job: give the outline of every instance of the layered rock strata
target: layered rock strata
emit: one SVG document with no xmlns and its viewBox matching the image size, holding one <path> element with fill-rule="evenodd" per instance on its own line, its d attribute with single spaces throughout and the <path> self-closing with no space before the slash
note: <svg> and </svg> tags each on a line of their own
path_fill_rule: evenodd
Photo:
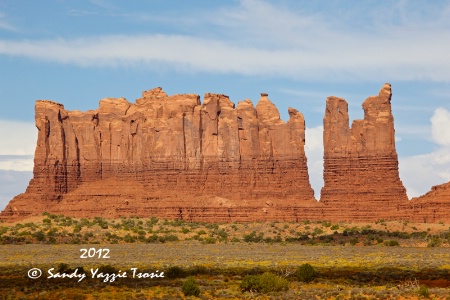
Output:
<svg viewBox="0 0 450 300">
<path fill-rule="evenodd" d="M 38 138 L 34 162 L 34 176 L 25 193 L 14 198 L 2 213 L 2 217 L 17 218 L 45 211 L 81 216 L 107 215 L 111 217 L 122 215 L 159 215 L 183 218 L 215 220 L 220 219 L 216 214 L 222 214 L 230 221 L 235 210 L 243 216 L 234 218 L 250 220 L 281 217 L 295 219 L 298 212 L 277 213 L 292 207 L 304 207 L 317 206 L 309 180 L 304 149 L 305 139 L 305 122 L 302 114 L 293 108 L 289 108 L 289 122 L 283 122 L 277 109 L 264 92 L 255 108 L 250 100 L 240 101 L 236 108 L 226 95 L 206 93 L 202 105 L 198 95 L 190 94 L 168 96 L 160 87 L 143 93 L 142 97 L 132 104 L 123 98 L 108 98 L 101 100 L 99 109 L 84 112 L 64 110 L 63 105 L 50 101 L 37 101 L 35 118 L 38 131 Z M 196 216 L 195 209 L 206 210 L 211 208 L 212 212 Z"/>
<path fill-rule="evenodd" d="M 351 221 L 356 220 L 363 221 L 381 219 L 397 219 L 406 217 L 400 207 L 408 201 L 405 188 L 399 178 L 397 153 L 395 148 L 394 121 L 391 111 L 391 88 L 390 84 L 385 84 L 380 91 L 378 96 L 369 97 L 363 102 L 364 120 L 354 120 L 349 128 L 348 104 L 344 99 L 335 97 L 327 97 L 324 121 L 324 186 L 321 192 L 321 202 L 327 207 L 326 218 Z"/>
<path fill-rule="evenodd" d="M 315 201 L 308 177 L 305 152 L 305 123 L 302 113 L 289 107 L 289 122 L 283 122 L 277 109 L 264 92 L 256 106 L 248 99 L 237 103 L 237 107 L 224 95 L 206 93 L 202 105 L 198 95 L 190 94 L 169 96 L 160 88 L 147 91 L 133 104 L 122 98 L 104 98 L 97 109 L 84 112 L 65 110 L 62 104 L 45 100 L 36 102 L 36 123 L 38 138 L 34 162 L 34 175 L 25 193 L 15 197 L 0 215 L 0 219 L 13 221 L 46 211 L 75 217 L 89 217 L 154 216 L 192 221 L 212 221 L 216 222 L 280 220 L 285 221 L 318 220 L 345 221 L 372 221 L 380 219 L 406 219 L 419 222 L 431 222 L 450 221 L 450 183 L 435 187 L 424 196 L 408 201 L 405 189 L 399 177 L 397 153 L 395 149 L 394 122 L 391 110 L 391 86 L 385 83 L 378 95 L 367 98 L 363 104 L 364 120 L 356 120 L 349 126 L 348 106 L 344 98 L 327 97 L 324 121 L 324 183 L 320 202 Z"/>
<path fill-rule="evenodd" d="M 410 220 L 416 222 L 431 223 L 446 222 L 450 222 L 450 182 L 444 184 L 433 186 L 431 190 L 423 196 L 411 199 L 408 204 L 403 206 Z"/>
</svg>

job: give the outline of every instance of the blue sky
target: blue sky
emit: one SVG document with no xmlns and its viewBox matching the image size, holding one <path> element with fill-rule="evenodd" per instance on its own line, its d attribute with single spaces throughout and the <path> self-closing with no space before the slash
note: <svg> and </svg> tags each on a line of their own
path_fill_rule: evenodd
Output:
<svg viewBox="0 0 450 300">
<path fill-rule="evenodd" d="M 64 104 L 67 109 L 95 109 L 103 97 L 125 97 L 132 103 L 145 90 L 160 86 L 169 94 L 196 93 L 202 96 L 206 92 L 227 94 L 234 103 L 249 97 L 256 104 L 260 92 L 266 92 L 279 109 L 283 118 L 287 119 L 287 107 L 295 107 L 305 115 L 307 129 L 306 149 L 312 184 L 318 197 L 322 183 L 322 123 L 326 97 L 332 95 L 345 98 L 349 103 L 350 119 L 363 118 L 362 103 L 369 95 L 376 95 L 385 82 L 392 83 L 393 95 L 392 103 L 396 129 L 397 149 L 400 159 L 400 174 L 410 196 L 417 196 L 426 192 L 434 185 L 450 181 L 450 1 L 394 1 L 353 1 L 349 0 L 307 1 L 267 1 L 251 0 L 229 1 L 131 1 L 93 0 L 89 1 L 61 0 L 1 0 L 0 8 L 0 210 L 16 194 L 24 191 L 31 175 L 37 133 L 34 124 L 34 102 L 38 99 L 50 99 Z"/>
</svg>

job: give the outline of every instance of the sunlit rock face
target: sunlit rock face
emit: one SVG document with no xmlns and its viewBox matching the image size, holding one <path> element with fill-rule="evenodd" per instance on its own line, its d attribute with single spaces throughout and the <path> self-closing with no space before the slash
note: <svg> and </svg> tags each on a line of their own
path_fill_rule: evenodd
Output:
<svg viewBox="0 0 450 300">
<path fill-rule="evenodd" d="M 305 123 L 303 115 L 294 108 L 288 108 L 289 118 L 288 122 L 281 121 L 279 111 L 264 92 L 255 106 L 249 99 L 238 102 L 237 107 L 226 95 L 206 93 L 201 104 L 199 95 L 187 94 L 168 96 L 160 87 L 145 92 L 133 104 L 122 98 L 106 98 L 101 100 L 98 109 L 84 112 L 65 110 L 62 104 L 46 100 L 36 101 L 36 123 L 38 138 L 34 162 L 34 175 L 25 193 L 16 196 L 0 215 L 0 219 L 12 221 L 47 212 L 79 217 L 153 216 L 191 221 L 223 222 L 276 220 L 281 221 L 319 220 L 342 221 L 373 221 L 381 219 L 397 219 L 424 222 L 450 221 L 450 184 L 434 187 L 431 192 L 417 199 L 408 200 L 405 189 L 399 177 L 393 116 L 391 110 L 391 85 L 385 83 L 378 95 L 367 98 L 363 103 L 364 119 L 355 121 L 349 126 L 348 106 L 344 99 L 332 96 L 327 98 L 324 120 L 324 185 L 319 202 L 315 200 L 309 180 L 305 150 Z"/>
<path fill-rule="evenodd" d="M 419 197 L 411 199 L 408 204 L 401 208 L 405 209 L 409 219 L 415 222 L 427 223 L 450 222 L 450 181 L 441 185 L 433 186 L 429 192 Z"/>
<path fill-rule="evenodd" d="M 394 121 L 391 109 L 391 98 L 392 94 L 390 84 L 385 84 L 380 91 L 378 96 L 372 96 L 366 99 L 362 105 L 364 112 L 364 120 L 355 120 L 349 128 L 348 104 L 344 99 L 336 97 L 328 97 L 326 101 L 326 107 L 324 119 L 324 186 L 321 192 L 321 202 L 327 207 L 326 216 L 331 219 L 352 221 L 353 220 L 393 219 L 404 218 L 404 212 L 400 209 L 401 205 L 408 203 L 406 191 L 399 177 L 397 152 L 395 148 Z"/>
<path fill-rule="evenodd" d="M 159 87 L 145 92 L 133 105 L 123 98 L 102 98 L 98 109 L 84 112 L 65 110 L 63 105 L 50 101 L 36 101 L 36 126 L 39 132 L 35 156 L 34 176 L 25 193 L 14 198 L 2 213 L 3 217 L 18 218 L 47 211 L 77 216 L 102 216 L 115 217 L 125 215 L 159 216 L 192 220 L 228 221 L 235 220 L 295 219 L 306 212 L 300 208 L 319 206 L 313 195 L 309 180 L 304 149 L 305 141 L 305 122 L 302 114 L 295 109 L 289 108 L 289 122 L 281 121 L 279 111 L 264 92 L 256 106 L 249 100 L 240 101 L 237 106 L 225 95 L 206 93 L 202 105 L 198 95 L 188 94 L 169 96 Z"/>
</svg>

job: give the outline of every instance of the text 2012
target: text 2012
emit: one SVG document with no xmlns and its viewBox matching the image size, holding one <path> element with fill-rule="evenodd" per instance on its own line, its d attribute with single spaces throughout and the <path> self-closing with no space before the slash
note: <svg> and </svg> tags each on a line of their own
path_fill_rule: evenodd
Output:
<svg viewBox="0 0 450 300">
<path fill-rule="evenodd" d="M 110 251 L 110 250 L 106 248 L 102 248 L 98 249 L 94 248 L 85 249 L 87 248 L 83 248 L 79 251 L 83 253 L 80 256 L 80 258 L 91 258 L 106 259 L 111 257 L 109 255 Z"/>
</svg>

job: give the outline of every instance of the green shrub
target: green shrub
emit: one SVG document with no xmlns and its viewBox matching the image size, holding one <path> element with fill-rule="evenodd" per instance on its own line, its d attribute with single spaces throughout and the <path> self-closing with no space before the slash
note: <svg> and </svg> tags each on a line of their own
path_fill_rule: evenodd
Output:
<svg viewBox="0 0 450 300">
<path fill-rule="evenodd" d="M 260 275 L 264 273 L 263 269 L 261 267 L 257 266 L 255 267 L 254 267 L 250 269 L 245 270 L 243 273 L 245 275 Z"/>
<path fill-rule="evenodd" d="M 354 237 L 356 238 L 351 238 L 349 241 L 349 243 L 353 246 L 357 244 L 359 240 L 357 239 L 359 238 Z"/>
<path fill-rule="evenodd" d="M 147 243 L 154 243 L 158 242 L 158 236 L 156 234 L 152 234 L 154 235 L 148 237 L 146 240 Z"/>
<path fill-rule="evenodd" d="M 186 296 L 199 296 L 201 291 L 198 285 L 193 277 L 189 277 L 183 284 L 182 289 L 183 294 Z"/>
<path fill-rule="evenodd" d="M 260 287 L 259 286 L 259 277 L 261 276 L 255 275 L 246 275 L 243 279 L 240 286 L 241 291 L 259 291 Z"/>
<path fill-rule="evenodd" d="M 182 268 L 177 266 L 170 266 L 165 273 L 166 276 L 171 279 L 178 278 L 182 278 L 187 276 L 187 272 Z"/>
<path fill-rule="evenodd" d="M 175 235 L 165 235 L 164 237 L 164 241 L 167 242 L 174 242 L 179 240 L 177 236 Z"/>
<path fill-rule="evenodd" d="M 111 274 L 116 273 L 119 271 L 115 267 L 109 264 L 105 265 L 101 265 L 98 269 L 98 273 L 102 273 L 104 274 L 106 273 Z"/>
<path fill-rule="evenodd" d="M 46 236 L 44 232 L 43 231 L 39 231 L 37 232 L 32 235 L 34 237 L 39 241 L 44 241 L 46 238 Z"/>
<path fill-rule="evenodd" d="M 296 276 L 298 280 L 304 282 L 308 283 L 314 280 L 317 275 L 317 273 L 313 267 L 309 264 L 301 264 L 303 265 L 299 266 L 295 273 Z"/>
<path fill-rule="evenodd" d="M 136 242 L 136 237 L 129 234 L 128 234 L 124 236 L 124 241 L 128 243 L 132 243 Z"/>
<path fill-rule="evenodd" d="M 190 268 L 189 273 L 191 275 L 208 274 L 210 273 L 210 270 L 206 267 L 202 265 L 197 265 Z"/>
<path fill-rule="evenodd" d="M 77 266 L 74 270 L 74 271 L 77 270 L 78 274 L 85 274 L 87 273 L 85 269 L 83 268 L 85 267 L 80 266 L 78 268 Z"/>
<path fill-rule="evenodd" d="M 255 231 L 254 231 L 249 234 L 244 236 L 243 238 L 245 242 L 254 242 L 258 243 L 263 241 L 264 239 L 264 234 L 261 232 L 257 235 Z"/>
<path fill-rule="evenodd" d="M 439 247 L 441 245 L 441 241 L 439 237 L 433 237 L 429 242 L 427 246 L 428 247 Z"/>
<path fill-rule="evenodd" d="M 70 266 L 68 264 L 64 263 L 60 263 L 58 266 L 57 272 L 62 273 L 70 270 Z"/>
<path fill-rule="evenodd" d="M 428 288 L 425 286 L 421 286 L 418 291 L 418 294 L 419 296 L 428 298 L 430 295 Z"/>
<path fill-rule="evenodd" d="M 226 231 L 222 229 L 222 230 L 217 233 L 218 236 L 222 239 L 227 239 L 228 237 L 228 235 Z"/>
<path fill-rule="evenodd" d="M 387 240 L 389 241 L 385 241 L 384 244 L 386 246 L 399 246 L 399 245 L 398 241 L 394 240 Z"/>
<path fill-rule="evenodd" d="M 325 221 L 323 221 L 322 224 L 322 226 L 326 227 L 330 227 L 332 225 L 331 222 Z"/>
<path fill-rule="evenodd" d="M 276 275 L 272 273 L 267 272 L 259 276 L 259 283 L 261 288 L 261 292 L 263 293 L 274 292 L 283 291 L 287 291 L 289 287 L 289 283 L 286 279 Z"/>
<path fill-rule="evenodd" d="M 314 232 L 312 232 L 316 235 L 319 235 L 323 233 L 323 230 L 321 228 L 317 227 L 315 229 L 314 227 Z"/>
<path fill-rule="evenodd" d="M 204 239 L 204 243 L 207 244 L 215 244 L 217 240 L 215 238 L 211 237 L 207 237 Z"/>
<path fill-rule="evenodd" d="M 0 236 L 1 236 L 8 231 L 8 227 L 2 226 L 0 228 Z"/>
<path fill-rule="evenodd" d="M 287 280 L 272 273 L 267 272 L 261 275 L 248 275 L 244 277 L 240 285 L 241 291 L 251 291 L 265 293 L 283 291 L 287 291 L 289 288 L 289 284 Z"/>
</svg>

